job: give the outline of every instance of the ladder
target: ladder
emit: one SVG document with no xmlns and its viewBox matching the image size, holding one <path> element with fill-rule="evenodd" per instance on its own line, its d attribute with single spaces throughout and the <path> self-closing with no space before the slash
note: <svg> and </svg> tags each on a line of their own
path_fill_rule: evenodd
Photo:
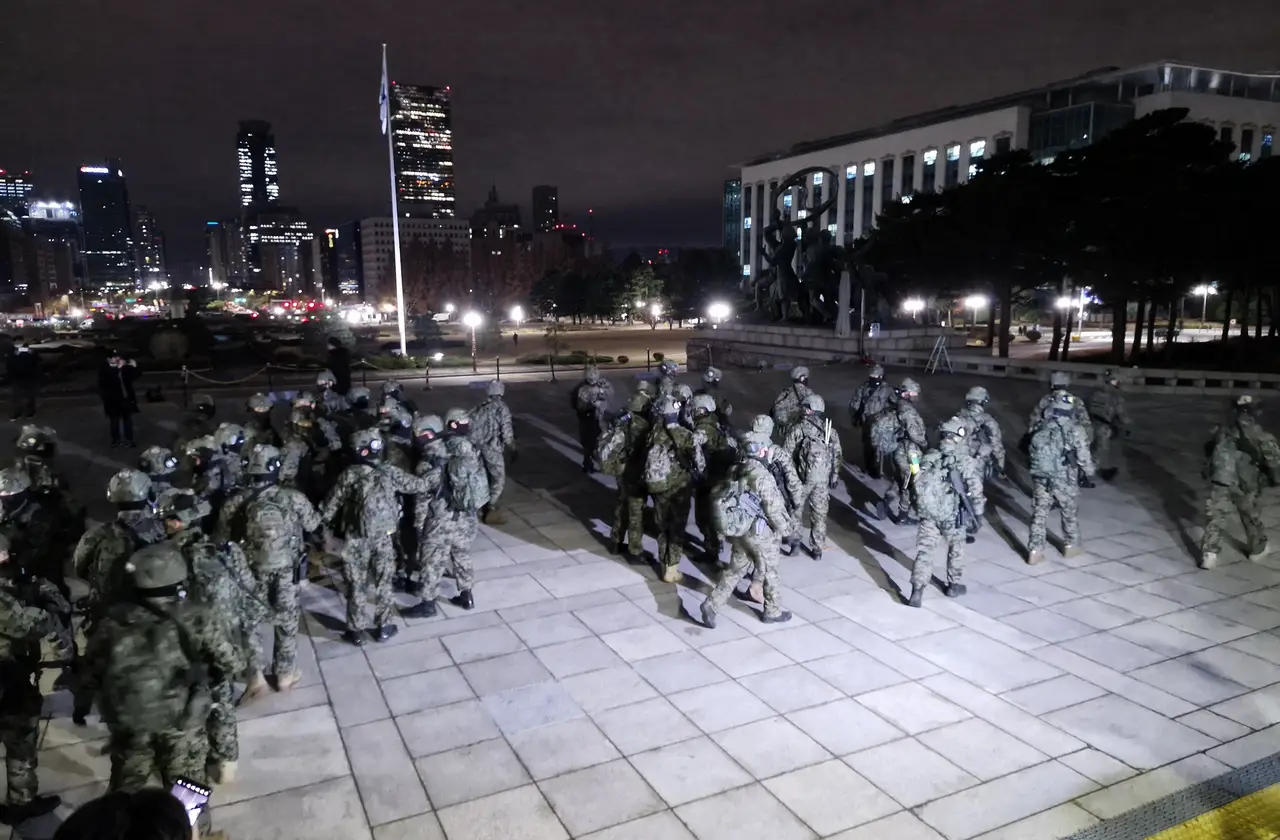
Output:
<svg viewBox="0 0 1280 840">
<path fill-rule="evenodd" d="M 939 335 L 936 341 L 925 367 L 925 373 L 937 373 L 940 367 L 944 364 L 948 373 L 954 373 L 947 348 L 946 333 Z"/>
</svg>

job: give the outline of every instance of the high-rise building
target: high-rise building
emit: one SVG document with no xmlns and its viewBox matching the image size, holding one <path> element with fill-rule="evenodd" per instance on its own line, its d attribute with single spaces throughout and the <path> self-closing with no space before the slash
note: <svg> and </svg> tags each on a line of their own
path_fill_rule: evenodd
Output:
<svg viewBox="0 0 1280 840">
<path fill-rule="evenodd" d="M 279 201 L 279 187 L 274 136 L 269 122 L 258 120 L 240 121 L 240 128 L 237 138 L 238 170 L 241 202 L 242 208 Z"/>
<path fill-rule="evenodd" d="M 391 127 L 398 209 L 401 216 L 442 219 L 456 217 L 454 168 L 451 121 L 451 92 L 449 87 L 432 87 L 391 83 Z"/>
<path fill-rule="evenodd" d="M 275 204 L 271 204 L 251 212 L 246 216 L 246 227 L 250 274 L 247 287 L 259 290 L 273 290 L 288 294 L 303 294 L 310 282 L 309 270 L 311 242 L 314 235 L 296 209 Z"/>
<path fill-rule="evenodd" d="M 312 241 L 312 294 L 322 298 L 335 296 L 338 292 L 337 265 L 337 246 L 339 234 L 338 229 L 326 229 Z"/>
<path fill-rule="evenodd" d="M 26 240 L 27 290 L 33 299 L 44 301 L 82 287 L 85 283 L 84 242 L 79 210 L 73 202 L 52 200 L 30 200 L 26 216 L 22 220 L 22 229 Z"/>
<path fill-rule="evenodd" d="M 347 276 L 343 277 L 343 260 L 339 257 L 339 284 L 344 295 L 349 294 L 352 264 L 359 264 L 358 288 L 362 301 L 373 304 L 395 301 L 395 277 L 393 219 L 389 216 L 365 219 L 342 228 L 339 240 L 341 253 L 343 239 L 348 233 L 347 228 L 353 225 L 354 249 L 359 255 L 358 261 L 347 257 Z M 411 242 L 416 239 L 449 246 L 467 262 L 470 257 L 470 229 L 466 220 L 454 219 L 400 218 L 399 225 L 402 259 Z"/>
<path fill-rule="evenodd" d="M 553 230 L 558 223 L 560 218 L 558 200 L 558 191 L 555 186 L 543 185 L 533 187 L 532 196 L 532 223 L 535 231 L 542 232 Z"/>
<path fill-rule="evenodd" d="M 363 254 L 361 247 L 362 230 L 360 221 L 352 221 L 340 226 L 336 237 L 335 256 L 337 283 L 337 293 L 344 303 L 351 303 L 363 300 L 364 285 Z"/>
<path fill-rule="evenodd" d="M 223 284 L 230 289 L 244 288 L 248 281 L 248 254 L 243 220 L 237 217 L 232 217 L 217 221 L 206 222 L 207 263 L 211 271 L 211 280 Z"/>
<path fill-rule="evenodd" d="M 17 172 L 0 169 L 0 210 L 8 210 L 21 218 L 25 213 L 28 197 L 33 189 L 33 183 L 29 172 Z"/>
<path fill-rule="evenodd" d="M 735 262 L 741 262 L 742 230 L 742 181 L 738 179 L 730 179 L 724 181 L 723 198 L 723 228 L 722 247 L 728 252 L 734 256 Z"/>
<path fill-rule="evenodd" d="M 85 255 L 88 272 L 88 284 L 100 288 L 135 288 L 137 279 L 131 211 L 125 177 L 118 160 L 108 160 L 105 166 L 85 165 L 80 168 L 78 179 L 85 240 Z"/>
<path fill-rule="evenodd" d="M 137 205 L 134 211 L 134 234 L 136 258 L 139 276 L 139 281 L 144 288 L 155 282 L 168 283 L 165 261 L 165 248 L 163 235 L 158 229 L 154 215 L 144 205 Z"/>
</svg>

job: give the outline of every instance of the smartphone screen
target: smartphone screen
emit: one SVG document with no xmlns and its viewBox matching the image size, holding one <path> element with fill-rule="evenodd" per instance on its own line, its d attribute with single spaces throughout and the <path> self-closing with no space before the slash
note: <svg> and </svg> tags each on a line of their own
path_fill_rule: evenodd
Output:
<svg viewBox="0 0 1280 840">
<path fill-rule="evenodd" d="M 211 789 L 184 778 L 178 778 L 171 787 L 170 793 L 183 804 L 189 816 L 190 824 L 194 826 L 207 805 Z"/>
</svg>

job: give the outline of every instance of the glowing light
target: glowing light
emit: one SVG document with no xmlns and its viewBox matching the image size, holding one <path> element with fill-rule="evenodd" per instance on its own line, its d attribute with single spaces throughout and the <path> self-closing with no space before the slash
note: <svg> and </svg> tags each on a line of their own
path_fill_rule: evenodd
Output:
<svg viewBox="0 0 1280 840">
<path fill-rule="evenodd" d="M 283 307 L 279 306 L 271 308 L 271 313 L 276 316 L 283 315 L 285 311 Z"/>
<path fill-rule="evenodd" d="M 455 306 L 451 303 L 446 303 L 445 308 L 446 313 L 452 314 L 455 310 Z"/>
<path fill-rule="evenodd" d="M 482 323 L 482 316 L 476 312 L 472 311 L 465 314 L 463 321 L 464 325 L 474 330 Z"/>
<path fill-rule="evenodd" d="M 105 167 L 81 166 L 80 172 L 90 174 L 109 174 L 110 170 Z"/>
<path fill-rule="evenodd" d="M 1201 285 L 1193 288 L 1193 294 L 1204 297 L 1214 295 L 1218 292 L 1215 287 L 1211 285 Z"/>
<path fill-rule="evenodd" d="M 524 319 L 524 313 L 522 307 L 518 305 L 512 307 L 510 314 L 511 319 L 517 322 L 517 324 Z"/>
<path fill-rule="evenodd" d="M 714 302 L 708 306 L 708 314 L 711 319 L 718 321 L 722 321 L 728 318 L 731 313 L 731 309 L 727 303 L 721 302 Z"/>
<path fill-rule="evenodd" d="M 73 308 L 69 310 L 69 316 L 73 318 L 83 318 L 85 313 L 82 309 L 77 308 Z"/>
<path fill-rule="evenodd" d="M 443 360 L 444 354 L 441 352 L 436 352 L 431 356 L 432 360 L 438 362 Z"/>
<path fill-rule="evenodd" d="M 651 315 L 655 318 L 659 317 L 662 313 L 662 308 L 659 304 L 655 303 L 651 305 L 650 310 Z"/>
<path fill-rule="evenodd" d="M 1082 306 L 1084 302 L 1083 298 L 1078 299 L 1070 296 L 1062 296 L 1057 299 L 1056 304 L 1057 307 L 1063 309 L 1069 309 Z"/>
<path fill-rule="evenodd" d="M 982 295 L 971 295 L 964 300 L 965 306 L 976 310 L 986 305 L 987 301 L 986 297 Z"/>
<path fill-rule="evenodd" d="M 324 303 L 325 307 L 330 308 L 334 306 L 334 301 L 330 298 L 325 298 Z"/>
<path fill-rule="evenodd" d="M 924 300 L 920 298 L 911 298 L 904 301 L 903 305 L 905 310 L 913 316 L 917 314 L 923 310 L 925 306 Z"/>
</svg>

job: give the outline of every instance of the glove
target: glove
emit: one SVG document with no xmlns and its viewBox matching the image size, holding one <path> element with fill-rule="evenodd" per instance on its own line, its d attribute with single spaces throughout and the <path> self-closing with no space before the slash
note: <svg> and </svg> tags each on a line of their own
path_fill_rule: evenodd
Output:
<svg viewBox="0 0 1280 840">
<path fill-rule="evenodd" d="M 1091 489 L 1096 486 L 1090 477 L 1081 474 L 1078 484 L 1078 486 L 1082 488 Z"/>
<path fill-rule="evenodd" d="M 829 489 L 834 490 L 839 486 L 839 473 L 833 474 L 829 483 Z"/>
</svg>

